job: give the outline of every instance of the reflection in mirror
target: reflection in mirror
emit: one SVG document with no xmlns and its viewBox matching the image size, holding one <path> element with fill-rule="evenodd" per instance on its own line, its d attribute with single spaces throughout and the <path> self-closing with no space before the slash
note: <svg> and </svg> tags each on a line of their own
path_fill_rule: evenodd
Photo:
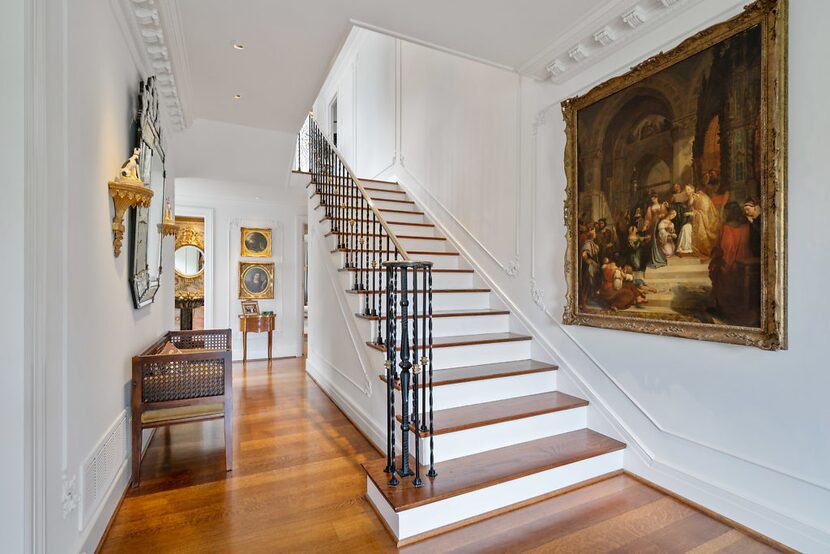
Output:
<svg viewBox="0 0 830 554">
<path fill-rule="evenodd" d="M 187 245 L 178 248 L 175 253 L 175 271 L 180 275 L 184 277 L 193 277 L 201 273 L 204 269 L 204 254 L 202 250 L 195 246 L 191 245 Z"/>
</svg>

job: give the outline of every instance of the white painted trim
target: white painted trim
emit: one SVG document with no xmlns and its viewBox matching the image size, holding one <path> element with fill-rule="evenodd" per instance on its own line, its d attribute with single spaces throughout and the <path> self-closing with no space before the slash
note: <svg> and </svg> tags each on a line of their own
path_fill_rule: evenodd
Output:
<svg viewBox="0 0 830 554">
<path fill-rule="evenodd" d="M 295 230 L 296 234 L 294 242 L 297 246 L 295 260 L 295 266 L 297 269 L 297 276 L 296 289 L 298 310 L 296 317 L 299 322 L 295 356 L 300 358 L 303 354 L 305 337 L 304 329 L 305 325 L 304 300 L 304 278 L 305 272 L 304 265 L 304 255 L 308 249 L 308 243 L 305 239 L 303 231 L 303 227 L 307 222 L 307 215 L 297 215 L 295 218 Z"/>
<path fill-rule="evenodd" d="M 508 72 L 517 73 L 516 69 L 510 66 L 475 56 L 449 48 L 445 47 L 407 35 L 365 22 L 355 19 L 349 19 L 354 26 L 372 31 L 435 50 L 465 59 L 497 68 Z"/>
<path fill-rule="evenodd" d="M 215 291 L 214 281 L 215 261 L 215 210 L 212 208 L 207 208 L 188 205 L 181 205 L 175 204 L 174 211 L 176 215 L 195 217 L 200 217 L 204 219 L 204 229 L 205 255 L 207 262 L 205 266 L 204 279 L 204 325 L 206 329 L 214 328 L 214 313 Z"/>
<path fill-rule="evenodd" d="M 324 360 L 310 350 L 306 362 L 306 371 L 338 407 L 359 429 L 368 438 L 381 450 L 385 449 L 386 441 L 386 430 L 375 424 L 373 418 L 340 392 L 339 387 L 330 381 L 323 370 L 317 365 L 322 362 L 340 375 L 348 378 L 332 364 Z"/>
<path fill-rule="evenodd" d="M 700 2 L 700 0 L 682 0 L 667 6 L 655 1 L 649 9 L 642 8 L 643 2 L 639 0 L 615 0 L 607 2 L 578 20 L 562 35 L 553 43 L 535 55 L 518 69 L 521 73 L 538 79 L 549 78 L 556 83 L 562 83 L 586 71 L 591 67 L 619 50 L 632 41 L 643 36 L 649 31 L 658 27 L 658 23 L 664 23 L 680 16 L 688 9 Z M 624 18 L 636 9 L 644 18 L 643 23 L 632 25 L 627 23 Z M 569 55 L 574 49 L 584 53 L 584 57 Z M 599 42 L 597 35 L 609 41 L 606 45 Z M 547 68 L 559 62 L 555 73 Z M 606 30 L 611 32 L 603 34 Z"/>
<path fill-rule="evenodd" d="M 48 53 L 46 44 L 49 33 L 46 0 L 33 0 L 25 3 L 24 14 L 25 33 L 24 64 L 25 81 L 24 126 L 25 155 L 24 194 L 24 273 L 26 286 L 24 290 L 26 311 L 23 323 L 25 327 L 24 336 L 24 438 L 25 442 L 24 461 L 24 547 L 27 552 L 43 553 L 46 549 L 47 455 L 46 441 L 47 431 L 47 365 L 46 360 L 48 343 L 47 326 L 47 252 L 45 246 L 48 239 L 47 166 L 45 162 L 48 142 L 49 122 L 47 103 Z M 49 38 L 62 41 L 66 35 L 53 36 Z"/>
<path fill-rule="evenodd" d="M 331 255 L 327 252 L 323 252 L 324 258 L 323 264 L 326 268 L 326 272 L 338 303 L 339 308 L 360 363 L 365 381 L 365 387 L 359 385 L 347 377 L 365 396 L 372 397 L 372 380 L 367 369 L 373 367 L 367 355 L 365 342 L 358 329 L 353 310 L 351 309 L 342 284 L 331 260 Z M 319 232 L 319 224 L 309 228 L 309 235 Z M 334 369 L 345 376 L 334 364 L 330 364 Z M 321 244 L 327 244 L 324 239 Z"/>
<path fill-rule="evenodd" d="M 599 360 L 594 357 L 588 350 L 550 310 L 541 301 L 536 304 L 540 309 L 568 338 L 617 389 L 656 429 L 668 435 L 736 459 L 825 490 L 830 492 L 830 484 L 823 484 L 802 476 L 784 471 L 771 465 L 737 454 L 669 429 L 666 425 L 657 420 L 643 405 L 639 403 Z M 537 132 L 539 127 L 544 126 L 547 120 L 547 112 L 556 105 L 552 104 L 539 111 L 533 124 L 534 130 L 532 136 L 531 197 L 534 206 L 531 212 L 530 242 L 531 246 L 531 293 L 535 302 L 540 291 L 535 285 L 535 248 L 536 240 L 535 213 L 537 185 L 536 169 L 537 155 Z"/>
</svg>

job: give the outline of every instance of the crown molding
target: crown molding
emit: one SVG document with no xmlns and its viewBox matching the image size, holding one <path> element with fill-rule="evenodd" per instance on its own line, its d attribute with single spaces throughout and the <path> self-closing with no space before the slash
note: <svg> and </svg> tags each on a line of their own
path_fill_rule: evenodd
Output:
<svg viewBox="0 0 830 554">
<path fill-rule="evenodd" d="M 111 0 L 112 7 L 124 35 L 132 57 L 142 77 L 156 76 L 161 105 L 172 130 L 180 131 L 190 125 L 191 120 L 186 113 L 183 100 L 189 99 L 189 64 L 184 46 L 181 24 L 177 6 L 174 0 L 165 1 L 157 0 Z"/>
<path fill-rule="evenodd" d="M 614 0 L 603 5 L 579 20 L 572 26 L 570 30 L 518 69 L 521 73 L 540 79 L 548 79 L 558 84 L 566 81 L 586 70 L 646 31 L 655 27 L 658 22 L 679 16 L 683 12 L 702 0 Z"/>
</svg>

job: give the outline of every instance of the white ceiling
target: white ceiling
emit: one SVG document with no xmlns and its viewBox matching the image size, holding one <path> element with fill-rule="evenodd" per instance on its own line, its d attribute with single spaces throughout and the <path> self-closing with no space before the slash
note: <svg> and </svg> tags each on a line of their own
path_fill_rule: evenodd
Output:
<svg viewBox="0 0 830 554">
<path fill-rule="evenodd" d="M 572 25 L 602 5 L 604 0 L 203 0 L 164 0 L 176 17 L 164 22 L 168 32 L 175 35 L 174 47 L 184 49 L 173 58 L 184 61 L 173 68 L 180 88 L 186 87 L 188 120 L 202 118 L 291 132 L 295 132 L 309 109 L 354 21 L 360 22 L 510 68 L 521 68 L 548 47 Z M 231 45 L 237 41 L 245 43 L 244 51 L 235 50 Z M 234 94 L 242 94 L 242 100 L 234 100 Z"/>
</svg>

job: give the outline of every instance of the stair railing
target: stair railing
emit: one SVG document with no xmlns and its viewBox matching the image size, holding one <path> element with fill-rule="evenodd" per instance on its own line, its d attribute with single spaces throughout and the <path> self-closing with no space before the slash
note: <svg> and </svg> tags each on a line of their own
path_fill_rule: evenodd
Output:
<svg viewBox="0 0 830 554">
<path fill-rule="evenodd" d="M 400 477 L 414 476 L 413 485 L 417 487 L 424 485 L 421 476 L 422 467 L 421 437 L 429 435 L 429 466 L 427 477 L 434 478 L 437 474 L 434 467 L 433 436 L 433 361 L 432 262 L 413 260 L 383 217 L 364 187 L 336 147 L 310 114 L 297 141 L 306 136 L 309 172 L 326 219 L 331 222 L 331 233 L 336 239 L 337 250 L 344 254 L 344 269 L 350 272 L 353 292 L 363 295 L 362 315 L 377 320 L 374 344 L 386 347 L 385 371 L 387 414 L 386 472 L 390 474 L 389 485 L 398 486 Z M 401 392 L 400 439 L 400 463 L 397 459 L 396 421 L 397 417 L 395 391 L 397 385 Z M 410 459 L 410 436 L 414 436 L 414 471 Z"/>
</svg>

